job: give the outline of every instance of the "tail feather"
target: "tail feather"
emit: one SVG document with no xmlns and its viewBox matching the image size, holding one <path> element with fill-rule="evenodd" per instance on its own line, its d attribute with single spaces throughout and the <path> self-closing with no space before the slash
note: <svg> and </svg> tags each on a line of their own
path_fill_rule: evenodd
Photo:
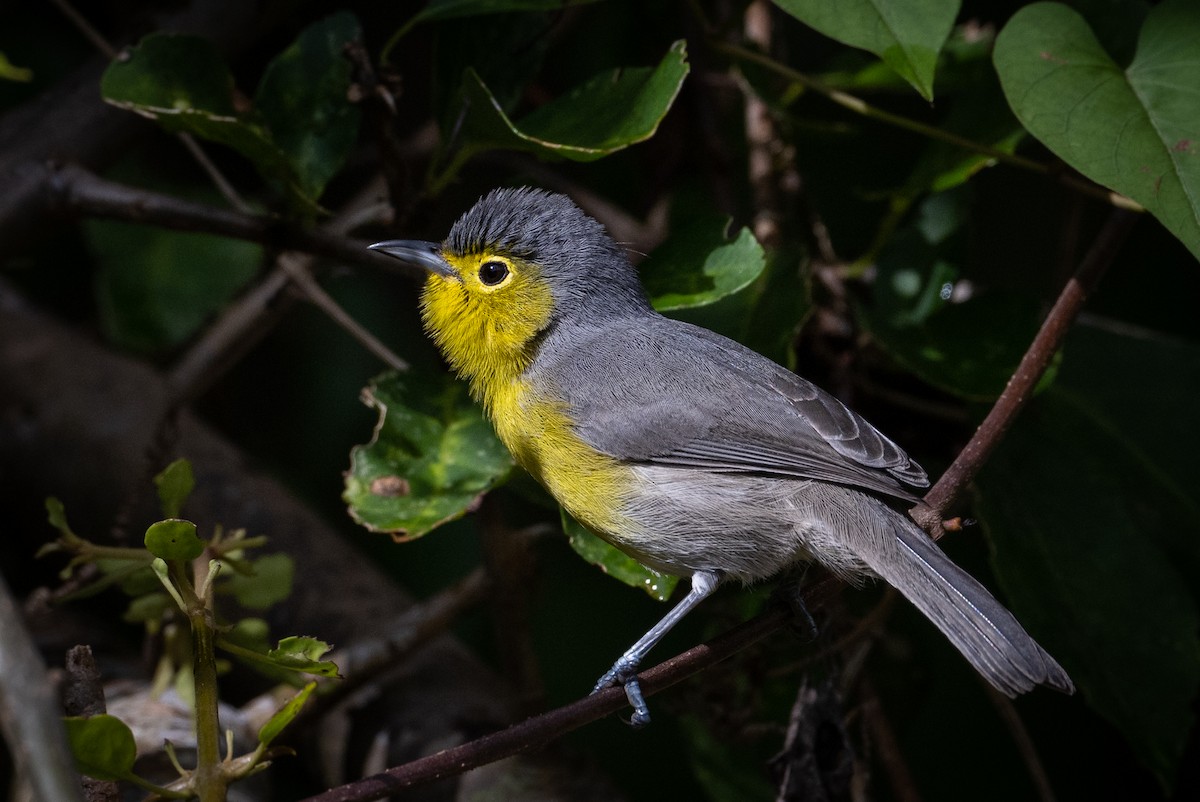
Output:
<svg viewBox="0 0 1200 802">
<path fill-rule="evenodd" d="M 976 580 L 956 565 L 917 527 L 893 512 L 894 538 L 870 538 L 877 548 L 856 549 L 862 559 L 928 617 L 983 676 L 1000 691 L 1012 697 L 1042 684 L 1066 693 L 1074 692 L 1073 683 L 1058 663 L 1029 636 L 1013 615 L 1005 608 Z"/>
</svg>

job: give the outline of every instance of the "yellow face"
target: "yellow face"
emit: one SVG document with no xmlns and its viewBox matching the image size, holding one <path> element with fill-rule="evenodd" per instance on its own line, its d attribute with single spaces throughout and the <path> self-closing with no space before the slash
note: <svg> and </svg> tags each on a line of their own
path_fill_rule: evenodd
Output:
<svg viewBox="0 0 1200 802">
<path fill-rule="evenodd" d="M 531 263 L 502 254 L 487 251 L 462 255 L 447 253 L 443 255 L 454 271 L 452 275 L 431 274 L 426 282 L 421 301 L 422 318 L 427 330 L 457 373 L 469 381 L 473 394 L 487 404 L 510 382 L 514 381 L 528 365 L 532 357 L 531 347 L 535 337 L 549 324 L 553 313 L 553 300 L 550 290 L 538 268 Z"/>
</svg>

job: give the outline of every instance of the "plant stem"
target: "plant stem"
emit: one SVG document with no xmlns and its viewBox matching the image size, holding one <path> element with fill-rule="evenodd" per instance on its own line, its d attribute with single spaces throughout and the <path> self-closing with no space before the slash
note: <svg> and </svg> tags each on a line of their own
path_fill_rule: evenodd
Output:
<svg viewBox="0 0 1200 802">
<path fill-rule="evenodd" d="M 187 614 L 192 633 L 195 731 L 197 747 L 197 764 L 194 775 L 194 789 L 200 802 L 225 802 L 228 780 L 223 769 L 220 754 L 220 726 L 218 708 L 218 692 L 212 614 L 205 600 L 200 598 L 196 593 L 192 578 L 188 576 L 184 562 L 171 561 L 172 576 L 186 603 Z M 206 562 L 200 570 L 208 569 Z"/>
</svg>

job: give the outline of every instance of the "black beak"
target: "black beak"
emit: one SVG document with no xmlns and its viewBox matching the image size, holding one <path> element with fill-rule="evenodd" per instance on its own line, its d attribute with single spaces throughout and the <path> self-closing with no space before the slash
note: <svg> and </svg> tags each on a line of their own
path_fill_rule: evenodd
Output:
<svg viewBox="0 0 1200 802">
<path fill-rule="evenodd" d="M 452 267 L 442 255 L 442 247 L 440 243 L 410 240 L 393 240 L 380 242 L 367 246 L 372 250 L 378 251 L 406 263 L 418 266 L 433 273 L 446 277 L 452 277 L 456 275 Z"/>
</svg>

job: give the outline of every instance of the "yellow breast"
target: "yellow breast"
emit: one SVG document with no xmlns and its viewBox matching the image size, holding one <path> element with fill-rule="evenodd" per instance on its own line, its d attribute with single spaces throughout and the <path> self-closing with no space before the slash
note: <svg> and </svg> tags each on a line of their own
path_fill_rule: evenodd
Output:
<svg viewBox="0 0 1200 802">
<path fill-rule="evenodd" d="M 595 451 L 575 434 L 562 404 L 540 398 L 521 379 L 508 384 L 489 398 L 489 407 L 497 433 L 519 464 L 538 480 L 575 519 L 602 536 L 622 533 L 630 524 L 620 510 L 631 484 L 632 476 L 629 470 L 615 459 Z"/>
</svg>

